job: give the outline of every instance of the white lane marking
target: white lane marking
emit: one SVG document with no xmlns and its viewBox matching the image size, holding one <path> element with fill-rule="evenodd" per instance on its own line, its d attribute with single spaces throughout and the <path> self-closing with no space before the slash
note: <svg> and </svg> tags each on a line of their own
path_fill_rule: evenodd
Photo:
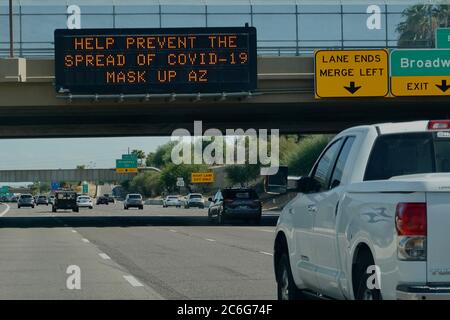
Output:
<svg viewBox="0 0 450 320">
<path fill-rule="evenodd" d="M 72 233 L 77 233 L 77 231 L 76 230 L 72 230 Z"/>
<path fill-rule="evenodd" d="M 171 232 L 177 233 L 179 231 L 172 229 L 168 230 Z"/>
<path fill-rule="evenodd" d="M 126 278 L 124 279 L 126 280 L 134 287 L 143 287 L 144 285 L 138 281 L 135 277 L 128 275 L 122 277 Z"/>
<path fill-rule="evenodd" d="M 257 229 L 258 231 L 267 232 L 274 233 L 275 231 L 275 230 L 261 229 Z"/>
<path fill-rule="evenodd" d="M 205 238 L 206 241 L 215 242 L 216 240 L 215 239 Z"/>
<path fill-rule="evenodd" d="M 268 252 L 262 251 L 258 252 L 265 255 L 273 256 L 273 254 Z"/>
<path fill-rule="evenodd" d="M 99 255 L 102 259 L 107 260 L 111 260 L 111 259 L 107 254 L 103 253 L 99 253 Z"/>
<path fill-rule="evenodd" d="M 90 241 L 88 239 L 84 238 L 81 240 L 86 243 L 89 243 Z"/>
<path fill-rule="evenodd" d="M 5 203 L 1 203 L 1 204 L 6 206 L 6 208 L 1 214 L 0 212 L 0 217 L 4 216 L 10 209 L 10 206 L 9 205 Z"/>
</svg>

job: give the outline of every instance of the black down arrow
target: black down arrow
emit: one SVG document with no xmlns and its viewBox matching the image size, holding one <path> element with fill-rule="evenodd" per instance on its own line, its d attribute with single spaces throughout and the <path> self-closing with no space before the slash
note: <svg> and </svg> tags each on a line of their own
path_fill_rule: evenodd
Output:
<svg viewBox="0 0 450 320">
<path fill-rule="evenodd" d="M 446 92 L 450 87 L 450 86 L 447 85 L 447 81 L 446 80 L 442 80 L 441 84 L 440 85 L 438 84 L 436 85 L 441 91 Z"/>
<path fill-rule="evenodd" d="M 361 87 L 362 86 L 355 86 L 355 82 L 353 81 L 351 81 L 349 86 L 344 86 L 344 88 L 352 94 L 356 93 Z"/>
</svg>

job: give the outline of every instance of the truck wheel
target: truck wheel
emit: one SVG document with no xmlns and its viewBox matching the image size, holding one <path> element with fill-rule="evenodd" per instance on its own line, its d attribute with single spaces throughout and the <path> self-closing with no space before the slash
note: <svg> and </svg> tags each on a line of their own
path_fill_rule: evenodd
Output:
<svg viewBox="0 0 450 320">
<path fill-rule="evenodd" d="M 143 210 L 143 206 L 141 206 L 140 205 L 139 210 Z"/>
<path fill-rule="evenodd" d="M 283 253 L 279 261 L 277 271 L 278 269 L 277 280 L 277 292 L 278 300 L 297 300 L 303 298 L 302 292 L 296 286 L 292 274 L 288 256 L 286 253 Z"/>
<path fill-rule="evenodd" d="M 57 209 L 54 207 L 52 207 L 52 212 L 57 212 Z"/>
</svg>

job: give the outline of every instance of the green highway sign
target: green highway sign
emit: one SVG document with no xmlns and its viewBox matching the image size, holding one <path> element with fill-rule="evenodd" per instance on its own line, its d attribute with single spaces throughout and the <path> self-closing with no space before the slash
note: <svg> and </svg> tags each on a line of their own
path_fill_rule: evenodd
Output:
<svg viewBox="0 0 450 320">
<path fill-rule="evenodd" d="M 86 183 L 85 181 L 82 185 L 82 193 L 83 193 L 87 194 L 89 190 L 88 185 L 87 181 Z"/>
<path fill-rule="evenodd" d="M 439 96 L 450 95 L 450 50 L 442 49 L 396 49 L 391 51 L 390 58 L 391 92 L 392 96 Z"/>
<path fill-rule="evenodd" d="M 9 192 L 9 186 L 2 186 L 0 189 L 0 193 L 3 194 L 8 194 Z"/>
<path fill-rule="evenodd" d="M 123 154 L 122 156 L 122 160 L 136 160 L 137 162 L 137 156 L 134 154 Z"/>
<path fill-rule="evenodd" d="M 127 160 L 117 159 L 116 162 L 116 168 L 137 168 L 137 160 Z"/>
<path fill-rule="evenodd" d="M 435 43 L 435 47 L 438 48 L 450 48 L 450 28 L 437 28 L 436 30 Z"/>
</svg>

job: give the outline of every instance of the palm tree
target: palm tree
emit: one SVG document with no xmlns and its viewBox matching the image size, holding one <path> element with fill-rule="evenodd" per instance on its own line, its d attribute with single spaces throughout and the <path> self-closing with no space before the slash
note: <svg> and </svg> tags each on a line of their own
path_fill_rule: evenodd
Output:
<svg viewBox="0 0 450 320">
<path fill-rule="evenodd" d="M 435 41 L 434 36 L 436 28 L 441 27 L 448 27 L 450 24 L 450 5 L 424 5 L 420 4 L 409 7 L 403 11 L 402 15 L 406 19 L 397 25 L 396 31 L 400 34 L 398 41 L 398 47 L 434 47 Z"/>
<path fill-rule="evenodd" d="M 143 165 L 143 159 L 147 158 L 146 157 L 146 155 L 144 151 L 143 150 L 139 150 L 135 149 L 136 150 L 132 150 L 131 154 L 135 155 L 136 157 L 139 161 L 139 166 L 142 167 Z"/>
</svg>

